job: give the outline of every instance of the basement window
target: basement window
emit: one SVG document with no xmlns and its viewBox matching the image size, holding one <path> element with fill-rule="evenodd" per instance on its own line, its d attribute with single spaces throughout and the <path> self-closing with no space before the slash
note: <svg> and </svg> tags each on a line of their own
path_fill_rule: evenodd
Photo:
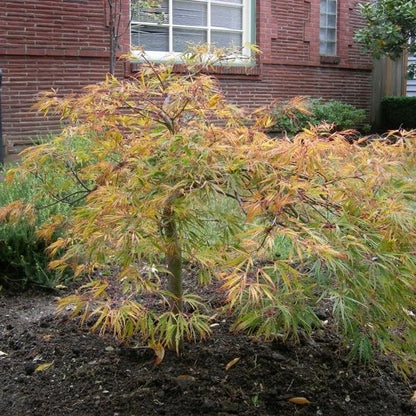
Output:
<svg viewBox="0 0 416 416">
<path fill-rule="evenodd" d="M 189 44 L 204 44 L 213 45 L 220 48 L 229 47 L 241 49 L 244 56 L 250 56 L 250 49 L 246 45 L 254 42 L 254 0 L 161 0 L 159 7 L 144 8 L 136 7 L 131 9 L 131 47 L 143 47 L 150 59 L 157 60 L 165 60 L 179 55 L 184 52 Z"/>
</svg>

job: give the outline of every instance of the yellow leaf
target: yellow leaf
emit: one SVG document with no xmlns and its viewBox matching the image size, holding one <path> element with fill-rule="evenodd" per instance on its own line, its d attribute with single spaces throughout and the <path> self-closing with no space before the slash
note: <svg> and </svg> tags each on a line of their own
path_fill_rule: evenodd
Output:
<svg viewBox="0 0 416 416">
<path fill-rule="evenodd" d="M 233 359 L 230 362 L 229 361 L 225 367 L 225 370 L 228 370 L 236 364 L 240 359 L 240 357 L 237 357 Z"/>
<path fill-rule="evenodd" d="M 293 397 L 288 399 L 288 401 L 292 403 L 302 405 L 309 404 L 311 403 L 307 398 L 303 397 Z"/>
<path fill-rule="evenodd" d="M 413 402 L 416 402 L 416 391 L 414 391 L 412 396 L 410 400 Z"/>
<path fill-rule="evenodd" d="M 53 365 L 54 364 L 53 360 L 52 362 L 41 364 L 40 365 L 36 367 L 35 371 L 38 372 L 43 371 L 47 369 Z"/>
</svg>

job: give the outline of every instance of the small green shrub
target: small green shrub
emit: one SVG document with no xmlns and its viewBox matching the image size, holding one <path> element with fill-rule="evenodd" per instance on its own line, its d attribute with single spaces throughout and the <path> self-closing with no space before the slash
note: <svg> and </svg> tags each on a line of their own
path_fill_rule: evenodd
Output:
<svg viewBox="0 0 416 416">
<path fill-rule="evenodd" d="M 326 122 L 334 125 L 336 130 L 343 130 L 355 128 L 356 129 L 368 129 L 365 125 L 366 119 L 366 115 L 365 111 L 352 105 L 335 100 L 324 102 L 321 100 L 316 100 L 313 105 L 311 111 L 319 123 Z"/>
<path fill-rule="evenodd" d="M 416 128 L 416 97 L 384 97 L 381 102 L 382 124 L 382 130 L 392 130 L 400 128 L 411 129 Z"/>
<path fill-rule="evenodd" d="M 38 198 L 35 193 L 48 176 L 56 180 L 56 170 L 46 170 L 43 178 L 30 175 L 23 176 L 16 174 L 11 181 L 0 180 L 0 286 L 21 290 L 31 286 L 52 288 L 57 284 L 57 274 L 48 268 L 49 257 L 46 252 L 46 248 L 50 242 L 46 240 L 38 234 L 39 229 L 54 217 L 61 215 L 67 215 L 70 207 L 56 202 L 56 198 L 51 195 L 45 194 L 43 198 Z M 33 209 L 30 213 L 19 206 L 18 201 L 23 201 L 33 207 L 45 207 L 42 209 Z M 11 210 L 5 208 L 9 206 L 13 207 L 18 218 L 14 221 L 8 221 Z M 3 168 L 3 175 L 7 177 L 14 170 L 11 168 Z M 57 238 L 56 233 L 51 238 Z"/>
<path fill-rule="evenodd" d="M 46 245 L 36 237 L 36 228 L 23 214 L 21 219 L 14 223 L 1 222 L 0 227 L 0 283 L 4 286 L 25 287 L 32 281 L 40 285 L 51 286 L 50 282 L 53 278 L 48 270 L 46 266 L 48 261 L 44 252 Z M 34 185 L 29 181 L 18 181 L 10 183 L 2 181 L 0 184 L 0 205 L 2 206 L 19 199 L 30 200 L 30 195 Z"/>
<path fill-rule="evenodd" d="M 366 114 L 364 110 L 356 108 L 352 105 L 335 100 L 325 101 L 320 98 L 308 98 L 306 102 L 306 111 L 298 111 L 288 114 L 285 110 L 285 105 L 278 106 L 275 112 L 275 124 L 272 129 L 275 131 L 284 131 L 289 135 L 293 135 L 298 133 L 310 125 L 318 125 L 324 123 L 333 124 L 335 130 L 340 131 L 340 130 L 355 129 L 367 132 L 369 127 L 366 123 Z"/>
</svg>

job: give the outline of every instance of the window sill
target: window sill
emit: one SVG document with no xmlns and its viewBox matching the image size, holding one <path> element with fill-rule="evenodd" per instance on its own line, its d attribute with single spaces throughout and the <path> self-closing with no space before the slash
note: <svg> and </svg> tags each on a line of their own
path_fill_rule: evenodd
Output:
<svg viewBox="0 0 416 416">
<path fill-rule="evenodd" d="M 336 56 L 321 55 L 320 58 L 320 63 L 323 64 L 334 65 L 338 65 L 340 62 L 340 57 Z"/>
<path fill-rule="evenodd" d="M 260 76 L 260 68 L 258 64 L 242 65 L 234 65 L 217 65 L 210 68 L 207 72 L 211 74 L 217 75 L 232 76 Z M 130 73 L 134 74 L 140 71 L 140 67 L 142 63 L 139 61 L 131 61 L 130 64 Z M 186 72 L 186 67 L 182 64 L 174 64 L 174 71 L 180 73 Z"/>
</svg>

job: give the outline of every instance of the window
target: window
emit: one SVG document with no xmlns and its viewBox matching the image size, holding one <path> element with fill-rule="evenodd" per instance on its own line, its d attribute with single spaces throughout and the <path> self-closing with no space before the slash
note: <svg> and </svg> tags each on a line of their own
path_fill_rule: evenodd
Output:
<svg viewBox="0 0 416 416">
<path fill-rule="evenodd" d="M 337 0 L 321 0 L 320 7 L 320 54 L 327 56 L 335 56 L 337 52 Z"/>
<path fill-rule="evenodd" d="M 223 47 L 235 46 L 244 48 L 246 44 L 254 41 L 251 35 L 251 27 L 254 13 L 251 6 L 252 0 L 162 0 L 159 8 L 140 9 L 136 11 L 132 8 L 131 37 L 131 46 L 142 46 L 151 58 L 162 59 L 177 53 L 183 52 L 189 43 L 199 44 L 203 43 Z M 248 48 L 243 53 L 249 55 Z"/>
</svg>

